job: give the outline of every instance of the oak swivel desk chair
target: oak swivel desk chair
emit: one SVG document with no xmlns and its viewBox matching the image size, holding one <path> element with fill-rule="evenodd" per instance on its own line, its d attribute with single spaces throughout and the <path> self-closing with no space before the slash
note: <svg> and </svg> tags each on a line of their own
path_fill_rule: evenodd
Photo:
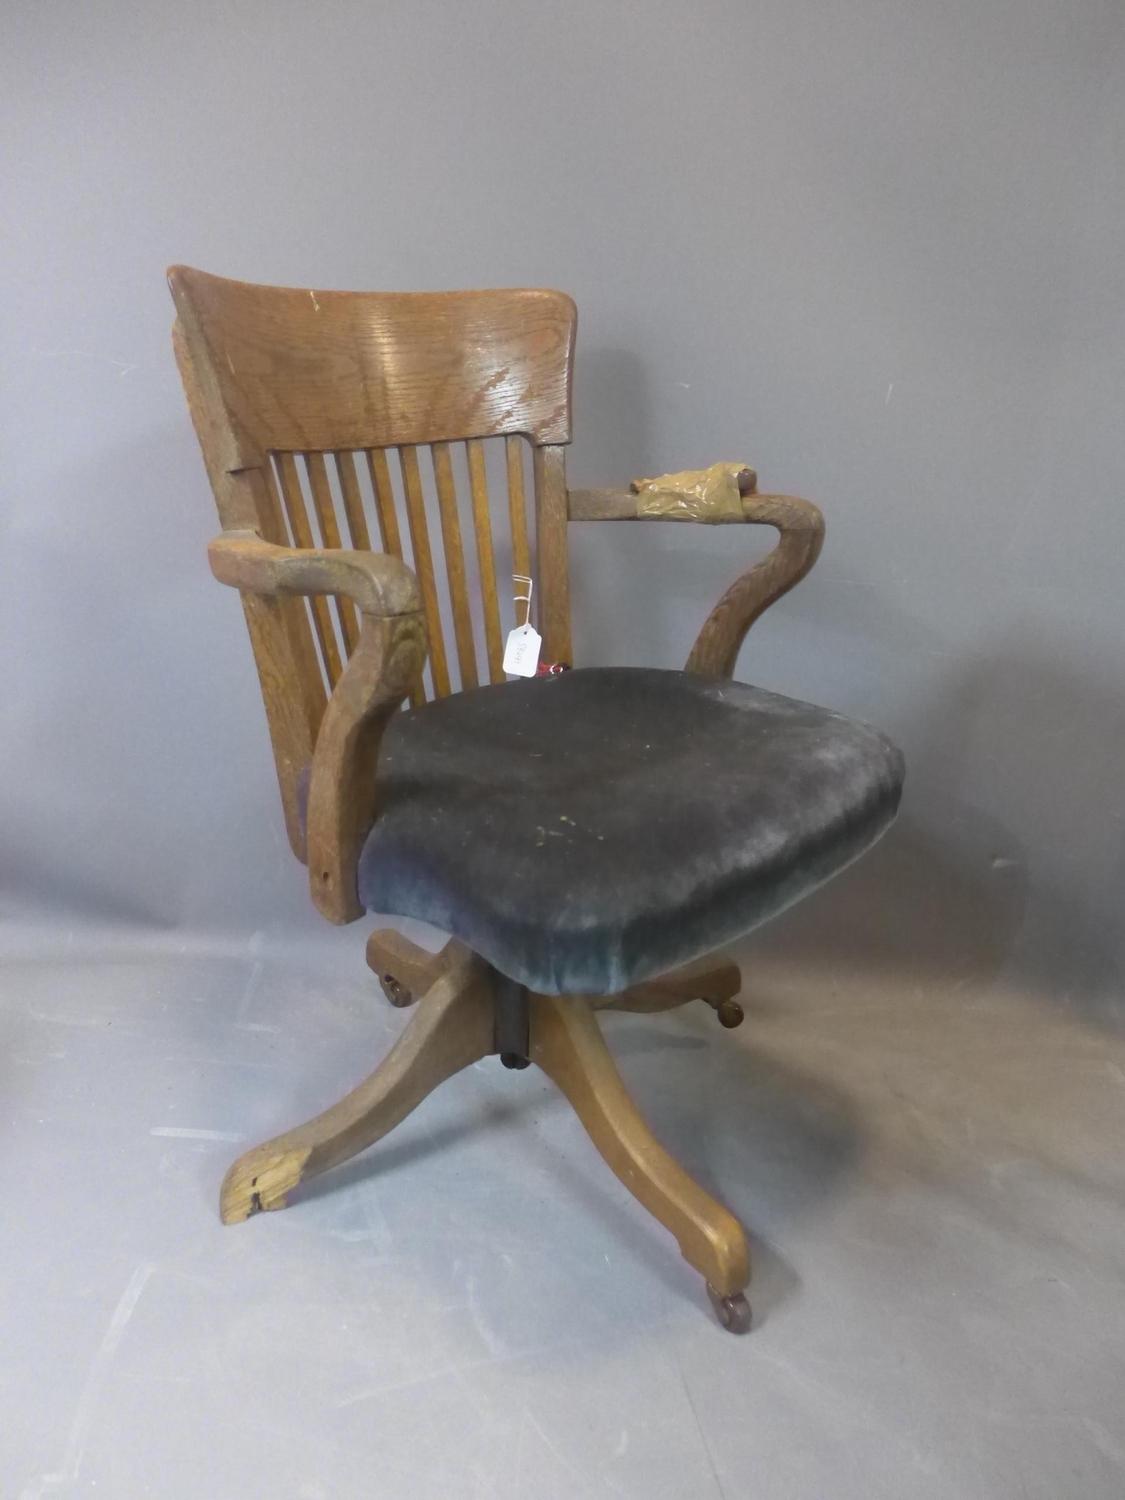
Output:
<svg viewBox="0 0 1125 1500">
<path fill-rule="evenodd" d="M 650 513 L 633 490 L 568 491 L 565 472 L 576 312 L 568 296 L 538 289 L 422 294 L 349 293 L 252 285 L 177 266 L 169 274 L 177 312 L 174 346 L 223 527 L 208 551 L 214 576 L 240 590 L 264 697 L 290 846 L 308 868 L 312 902 L 333 923 L 353 922 L 370 910 L 424 919 L 453 935 L 437 956 L 386 930 L 373 933 L 366 953 L 391 1002 L 416 1010 L 385 1062 L 330 1110 L 239 1157 L 220 1190 L 224 1222 L 283 1207 L 297 1184 L 361 1151 L 392 1129 L 445 1078 L 493 1053 L 511 1068 L 537 1063 L 562 1091 L 617 1177 L 676 1238 L 683 1256 L 704 1277 L 721 1323 L 737 1332 L 748 1327 L 748 1249 L 742 1226 L 655 1141 L 625 1089 L 598 1027 L 597 1010 L 660 1011 L 702 998 L 728 1026 L 740 1021 L 738 968 L 726 961 L 699 962 L 820 884 L 871 845 L 895 815 L 902 781 L 901 755 L 881 734 L 837 714 L 731 681 L 739 648 L 753 620 L 811 569 L 824 535 L 820 511 L 802 499 L 757 493 L 749 470 L 726 517 L 777 529 L 776 549 L 729 587 L 704 623 L 683 671 L 583 669 L 505 682 L 500 599 L 508 610 L 507 572 L 498 589 L 488 475 L 505 474 L 512 570 L 532 575 L 526 459 L 533 475 L 536 598 L 545 661 L 571 661 L 566 537 L 568 521 L 625 521 Z M 455 690 L 443 621 L 451 619 L 460 692 Z M 435 570 L 431 518 L 437 517 L 445 569 Z M 467 560 L 462 531 L 469 522 L 476 555 Z"/>
</svg>

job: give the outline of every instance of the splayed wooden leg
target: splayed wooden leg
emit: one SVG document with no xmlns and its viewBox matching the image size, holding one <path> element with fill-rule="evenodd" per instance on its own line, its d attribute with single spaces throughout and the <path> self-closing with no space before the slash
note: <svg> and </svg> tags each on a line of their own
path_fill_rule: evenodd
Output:
<svg viewBox="0 0 1125 1500">
<path fill-rule="evenodd" d="M 394 929 L 381 929 L 371 933 L 366 946 L 366 962 L 378 977 L 387 999 L 397 1007 L 405 1007 L 417 1002 L 451 965 L 465 957 L 468 950 L 455 939 L 450 939 L 440 951 L 432 952 L 414 943 Z"/>
<path fill-rule="evenodd" d="M 221 1187 L 220 1210 L 224 1223 L 238 1222 L 257 1212 L 285 1208 L 288 1194 L 301 1182 L 357 1154 L 389 1132 L 444 1080 L 494 1051 L 492 983 L 486 965 L 464 951 L 454 957 L 420 1001 L 405 1030 L 380 1066 L 339 1102 L 315 1118 L 243 1154 L 230 1168 Z"/>
<path fill-rule="evenodd" d="M 741 972 L 734 962 L 723 961 L 702 966 L 687 967 L 631 987 L 619 994 L 592 1001 L 597 1009 L 610 1009 L 638 1013 L 654 1013 L 675 1008 L 692 1000 L 700 999 L 715 1011 L 721 1024 L 728 1028 L 738 1026 L 744 1018 L 743 1010 L 735 999 L 742 986 Z"/>
<path fill-rule="evenodd" d="M 740 1296 L 749 1279 L 749 1255 L 745 1232 L 731 1213 L 703 1190 L 654 1138 L 626 1090 L 604 1040 L 589 999 L 535 995 L 531 1008 L 531 1058 L 545 1071 L 570 1102 L 605 1161 L 638 1201 L 674 1235 L 686 1260 L 704 1276 L 713 1295 L 734 1305 L 734 1316 L 724 1325 L 741 1332 L 750 1322 L 740 1314 L 746 1300 Z"/>
</svg>

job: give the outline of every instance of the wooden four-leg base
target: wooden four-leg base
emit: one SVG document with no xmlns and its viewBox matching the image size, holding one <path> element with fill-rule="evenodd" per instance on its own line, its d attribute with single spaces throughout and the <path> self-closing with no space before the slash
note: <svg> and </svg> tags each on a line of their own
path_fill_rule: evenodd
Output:
<svg viewBox="0 0 1125 1500">
<path fill-rule="evenodd" d="M 721 1323 L 734 1332 L 749 1328 L 749 1309 L 742 1293 L 750 1274 L 746 1234 L 732 1214 L 698 1185 L 652 1135 L 628 1093 L 602 1036 L 596 1010 L 661 1011 L 700 997 L 712 1006 L 725 1026 L 743 1019 L 734 999 L 741 983 L 736 965 L 727 963 L 680 971 L 610 997 L 532 995 L 529 999 L 529 1056 L 566 1096 L 606 1163 L 646 1209 L 673 1234 L 685 1259 L 704 1277 Z M 260 1211 L 283 1208 L 297 1184 L 351 1157 L 384 1136 L 445 1079 L 497 1050 L 495 992 L 498 975 L 461 944 L 453 940 L 438 954 L 429 954 L 394 932 L 381 931 L 368 940 L 368 959 L 393 1004 L 418 1006 L 401 1036 L 380 1066 L 341 1101 L 313 1119 L 245 1153 L 228 1169 L 219 1200 L 223 1222 L 236 1222 Z"/>
</svg>

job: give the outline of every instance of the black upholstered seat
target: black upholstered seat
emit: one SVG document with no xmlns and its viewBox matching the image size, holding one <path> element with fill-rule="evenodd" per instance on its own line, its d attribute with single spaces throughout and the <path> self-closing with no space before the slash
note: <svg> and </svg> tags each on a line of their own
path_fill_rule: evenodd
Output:
<svg viewBox="0 0 1125 1500">
<path fill-rule="evenodd" d="M 471 690 L 395 716 L 380 757 L 381 810 L 359 861 L 359 894 L 367 909 L 425 919 L 461 938 L 507 976 L 543 993 L 611 993 L 721 947 L 796 900 L 851 861 L 881 834 L 896 812 L 903 776 L 902 754 L 879 732 L 832 712 L 744 685 L 670 671 L 606 668 Z"/>
</svg>

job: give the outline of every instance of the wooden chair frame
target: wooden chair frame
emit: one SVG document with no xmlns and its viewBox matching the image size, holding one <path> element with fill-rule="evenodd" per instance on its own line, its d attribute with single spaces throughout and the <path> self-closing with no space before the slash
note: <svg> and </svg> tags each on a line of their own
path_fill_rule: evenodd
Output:
<svg viewBox="0 0 1125 1500">
<path fill-rule="evenodd" d="M 308 865 L 311 899 L 328 920 L 347 923 L 365 914 L 356 894 L 358 858 L 376 816 L 375 769 L 386 725 L 404 700 L 419 701 L 427 650 L 436 693 L 450 688 L 416 456 L 417 445 L 431 444 L 462 686 L 477 681 L 449 444 L 466 441 L 490 675 L 500 681 L 500 635 L 481 440 L 501 436 L 506 444 L 513 566 L 532 572 L 517 443 L 532 443 L 539 621 L 548 660 L 571 658 L 566 532 L 568 522 L 638 520 L 638 496 L 626 489 L 568 491 L 565 472 L 575 315 L 571 300 L 553 292 L 357 294 L 257 287 L 178 267 L 168 274 L 177 309 L 174 346 L 224 530 L 208 547 L 213 574 L 240 592 L 257 661 L 291 846 Z M 446 1077 L 494 1053 L 510 1066 L 539 1065 L 566 1096 L 614 1174 L 675 1237 L 686 1260 L 704 1277 L 723 1326 L 742 1332 L 749 1324 L 747 1236 L 729 1211 L 697 1185 L 652 1136 L 623 1085 L 596 1021 L 599 1008 L 654 1012 L 704 998 L 727 1026 L 740 1022 L 738 967 L 726 961 L 681 971 L 610 996 L 530 996 L 454 939 L 436 956 L 387 930 L 370 937 L 366 956 L 392 1002 L 417 1007 L 394 1048 L 372 1075 L 322 1115 L 242 1155 L 228 1171 L 220 1196 L 225 1223 L 284 1206 L 294 1187 L 381 1139 Z M 813 567 L 823 541 L 824 521 L 815 505 L 792 496 L 750 494 L 742 496 L 742 521 L 777 529 L 775 550 L 732 583 L 706 618 L 685 665 L 690 672 L 730 677 L 749 626 Z M 341 450 L 362 450 L 368 459 L 384 551 L 373 550 L 348 466 L 340 467 Z M 386 508 L 386 448 L 399 447 L 415 569 L 406 566 L 393 513 Z M 296 501 L 295 454 L 303 455 L 324 545 L 317 546 Z M 334 455 L 353 548 L 342 548 L 328 493 L 324 454 Z M 339 642 L 326 611 L 336 601 Z M 307 776 L 307 807 L 302 818 L 302 776 Z"/>
</svg>

